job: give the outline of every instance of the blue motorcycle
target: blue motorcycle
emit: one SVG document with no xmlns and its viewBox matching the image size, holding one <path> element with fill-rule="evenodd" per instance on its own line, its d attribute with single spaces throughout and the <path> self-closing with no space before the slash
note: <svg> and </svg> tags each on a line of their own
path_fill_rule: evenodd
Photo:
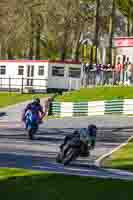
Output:
<svg viewBox="0 0 133 200">
<path fill-rule="evenodd" d="M 39 124 L 38 116 L 34 113 L 32 111 L 28 111 L 25 116 L 26 129 L 28 130 L 28 135 L 30 140 L 33 140 L 34 138 L 34 136 L 38 130 Z"/>
</svg>

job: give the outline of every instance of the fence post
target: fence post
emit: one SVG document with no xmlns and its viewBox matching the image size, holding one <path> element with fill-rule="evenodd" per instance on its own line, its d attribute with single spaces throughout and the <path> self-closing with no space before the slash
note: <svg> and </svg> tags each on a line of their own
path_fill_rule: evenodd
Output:
<svg viewBox="0 0 133 200">
<path fill-rule="evenodd" d="M 11 77 L 9 75 L 9 83 L 8 92 L 11 92 Z"/>
<path fill-rule="evenodd" d="M 24 80 L 23 76 L 22 75 L 21 86 L 21 94 L 23 94 L 23 92 Z"/>
</svg>

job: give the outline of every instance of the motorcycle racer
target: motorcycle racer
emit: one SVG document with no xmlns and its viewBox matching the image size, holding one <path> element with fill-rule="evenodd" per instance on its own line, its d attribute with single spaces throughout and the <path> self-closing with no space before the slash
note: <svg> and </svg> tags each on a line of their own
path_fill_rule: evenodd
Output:
<svg viewBox="0 0 133 200">
<path fill-rule="evenodd" d="M 64 140 L 63 144 L 61 144 L 60 149 L 63 150 L 63 147 L 68 143 L 69 143 L 68 147 L 65 151 L 64 154 L 66 154 L 68 149 L 69 149 L 70 144 L 71 145 L 77 145 L 79 148 L 82 147 L 81 150 L 81 154 L 86 155 L 86 157 L 89 153 L 89 149 L 94 149 L 95 147 L 96 141 L 97 129 L 96 125 L 92 124 L 87 126 L 89 127 L 87 128 L 81 128 L 74 131 L 71 135 L 67 135 Z"/>
<path fill-rule="evenodd" d="M 32 102 L 28 104 L 24 110 L 23 114 L 22 115 L 22 120 L 25 124 L 25 128 L 27 129 L 27 126 L 26 119 L 30 112 L 32 113 L 32 116 L 34 116 L 34 121 L 35 119 L 37 124 L 41 123 L 44 116 L 45 116 L 45 111 L 44 113 L 43 108 L 40 103 L 40 99 L 38 98 L 34 98 Z"/>
</svg>

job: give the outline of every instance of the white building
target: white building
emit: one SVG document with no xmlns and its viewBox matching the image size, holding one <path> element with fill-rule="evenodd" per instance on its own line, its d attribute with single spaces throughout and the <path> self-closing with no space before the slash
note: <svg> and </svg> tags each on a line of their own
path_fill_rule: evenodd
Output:
<svg viewBox="0 0 133 200">
<path fill-rule="evenodd" d="M 80 63 L 72 62 L 49 61 L 43 60 L 1 60 L 0 63 L 0 90 L 11 90 L 18 91 L 23 89 L 24 90 L 30 89 L 36 92 L 45 92 L 49 89 L 50 90 L 57 89 L 62 90 L 75 89 L 79 89 L 81 85 L 82 69 L 81 65 Z"/>
</svg>

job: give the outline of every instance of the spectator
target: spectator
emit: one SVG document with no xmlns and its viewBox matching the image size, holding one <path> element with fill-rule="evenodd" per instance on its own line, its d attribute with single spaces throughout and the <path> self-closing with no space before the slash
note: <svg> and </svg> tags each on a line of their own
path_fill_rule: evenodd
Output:
<svg viewBox="0 0 133 200">
<path fill-rule="evenodd" d="M 104 84 L 110 84 L 110 80 L 112 77 L 112 69 L 110 64 L 106 64 L 108 65 L 104 65 L 104 69 L 103 67 L 104 71 Z"/>
<path fill-rule="evenodd" d="M 115 84 L 119 84 L 120 82 L 121 74 L 123 71 L 123 64 L 119 64 L 121 63 L 119 61 L 118 64 L 115 65 Z"/>
<path fill-rule="evenodd" d="M 102 65 L 101 64 L 97 64 L 96 67 L 96 84 L 99 85 L 101 84 L 102 80 Z"/>
<path fill-rule="evenodd" d="M 127 71 L 128 81 L 128 85 L 132 85 L 133 83 L 133 64 L 129 63 L 127 67 Z"/>
<path fill-rule="evenodd" d="M 90 67 L 89 80 L 89 84 L 91 85 L 95 85 L 96 83 L 96 65 L 95 64 L 91 64 Z"/>
</svg>

